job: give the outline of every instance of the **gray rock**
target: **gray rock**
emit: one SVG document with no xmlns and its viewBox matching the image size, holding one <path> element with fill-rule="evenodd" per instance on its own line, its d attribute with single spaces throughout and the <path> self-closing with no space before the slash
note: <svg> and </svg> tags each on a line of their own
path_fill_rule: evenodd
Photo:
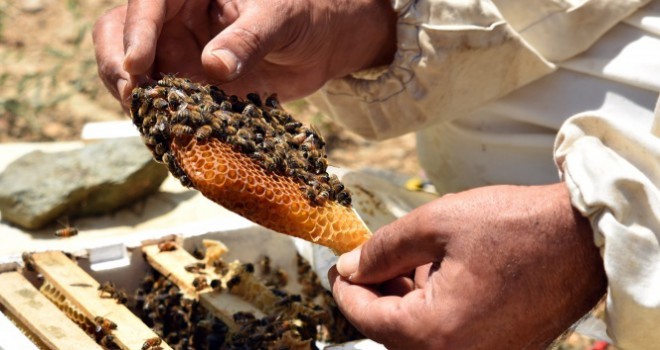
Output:
<svg viewBox="0 0 660 350">
<path fill-rule="evenodd" d="M 12 162 L 0 176 L 0 210 L 3 220 L 28 229 L 38 229 L 61 217 L 71 217 L 95 215 L 109 213 L 134 202 L 156 191 L 167 176 L 167 168 L 153 160 L 151 155 L 139 138 L 126 138 L 105 141 L 88 145 L 77 150 L 56 153 L 32 152 Z"/>
</svg>

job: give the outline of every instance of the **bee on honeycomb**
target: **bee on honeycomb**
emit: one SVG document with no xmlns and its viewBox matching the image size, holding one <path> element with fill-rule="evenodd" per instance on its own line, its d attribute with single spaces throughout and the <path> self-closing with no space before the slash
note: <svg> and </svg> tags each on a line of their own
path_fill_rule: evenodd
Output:
<svg viewBox="0 0 660 350">
<path fill-rule="evenodd" d="M 283 110 L 274 94 L 263 99 L 256 93 L 248 94 L 245 100 L 231 95 L 214 86 L 202 85 L 171 75 L 167 75 L 154 84 L 135 89 L 132 94 L 131 117 L 155 159 L 166 164 L 169 170 L 184 186 L 196 188 L 213 201 L 249 219 L 274 230 L 328 246 L 338 254 L 353 249 L 372 235 L 352 209 L 350 193 L 336 178 L 327 174 L 328 164 L 324 140 L 317 128 L 305 126 Z"/>
</svg>

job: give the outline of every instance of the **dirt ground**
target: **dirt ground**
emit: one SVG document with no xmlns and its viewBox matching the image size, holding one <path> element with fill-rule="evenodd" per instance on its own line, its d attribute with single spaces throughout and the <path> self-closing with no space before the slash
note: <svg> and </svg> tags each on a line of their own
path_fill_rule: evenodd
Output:
<svg viewBox="0 0 660 350">
<path fill-rule="evenodd" d="M 97 74 L 91 35 L 92 24 L 103 12 L 122 3 L 117 0 L 0 0 L 0 142 L 37 142 L 77 140 L 85 123 L 95 121 L 121 120 L 127 118 L 111 95 L 106 91 Z M 421 174 L 416 156 L 414 135 L 408 135 L 379 143 L 367 141 L 339 127 L 304 101 L 298 101 L 286 105 L 290 112 L 300 120 L 318 125 L 328 141 L 329 157 L 331 165 L 354 168 L 371 167 L 401 172 L 410 175 Z M 557 346 L 561 349 L 592 349 L 593 340 L 576 335 L 569 335 L 565 341 Z"/>
</svg>

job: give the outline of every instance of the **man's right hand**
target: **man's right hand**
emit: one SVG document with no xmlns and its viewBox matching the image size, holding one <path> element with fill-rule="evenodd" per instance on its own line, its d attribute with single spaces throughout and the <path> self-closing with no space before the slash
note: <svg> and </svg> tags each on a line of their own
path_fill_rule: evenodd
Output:
<svg viewBox="0 0 660 350">
<path fill-rule="evenodd" d="M 130 0 L 128 5 L 113 9 L 98 20 L 93 34 L 99 73 L 110 92 L 126 106 L 130 92 L 138 83 L 151 79 L 158 79 L 161 73 L 172 73 L 201 82 L 220 84 L 231 94 L 244 95 L 249 92 L 276 93 L 284 101 L 302 97 L 315 91 L 330 79 L 344 76 L 358 70 L 390 63 L 396 47 L 395 31 L 396 14 L 387 0 L 264 1 L 246 0 L 187 1 L 183 0 L 149 1 Z"/>
</svg>

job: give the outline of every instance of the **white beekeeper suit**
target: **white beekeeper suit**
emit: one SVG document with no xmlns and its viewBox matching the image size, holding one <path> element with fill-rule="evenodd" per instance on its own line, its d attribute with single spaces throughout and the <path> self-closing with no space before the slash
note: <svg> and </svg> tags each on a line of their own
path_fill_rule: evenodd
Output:
<svg viewBox="0 0 660 350">
<path fill-rule="evenodd" d="M 573 205 L 592 222 L 595 243 L 601 250 L 609 283 L 606 318 L 609 336 L 623 349 L 657 348 L 660 344 L 660 193 L 660 112 L 654 117 L 654 107 L 660 91 L 660 1 L 588 0 L 392 0 L 398 15 L 398 49 L 393 63 L 381 71 L 365 72 L 329 82 L 312 100 L 346 127 L 368 138 L 381 139 L 416 131 L 420 162 L 440 194 L 491 184 L 545 184 L 564 180 L 570 189 Z"/>
</svg>

